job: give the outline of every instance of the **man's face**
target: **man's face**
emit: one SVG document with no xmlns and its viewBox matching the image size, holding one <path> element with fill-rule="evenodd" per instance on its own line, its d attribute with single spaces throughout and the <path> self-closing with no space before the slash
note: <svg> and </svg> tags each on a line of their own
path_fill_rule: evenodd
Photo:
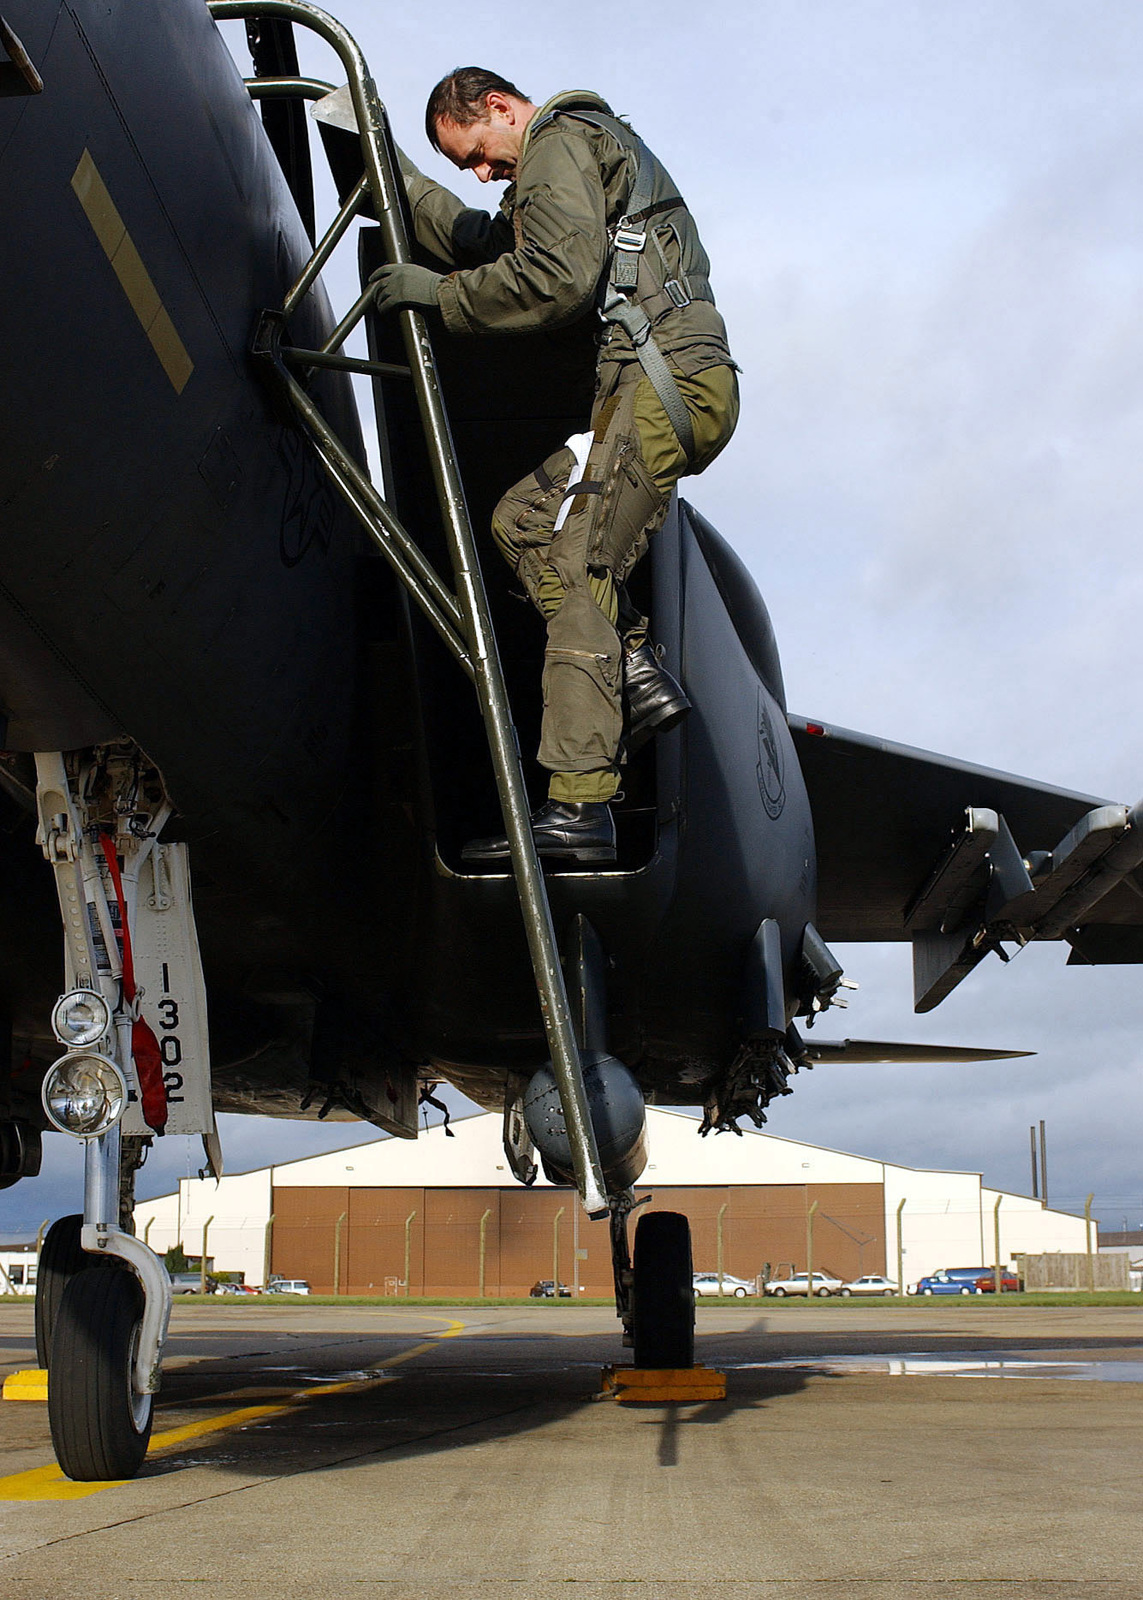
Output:
<svg viewBox="0 0 1143 1600">
<path fill-rule="evenodd" d="M 444 118 L 436 123 L 440 150 L 459 168 L 473 172 L 482 182 L 514 180 L 525 128 L 529 119 L 523 115 L 520 103 L 498 96 L 488 96 L 487 118 L 464 127 Z"/>
</svg>

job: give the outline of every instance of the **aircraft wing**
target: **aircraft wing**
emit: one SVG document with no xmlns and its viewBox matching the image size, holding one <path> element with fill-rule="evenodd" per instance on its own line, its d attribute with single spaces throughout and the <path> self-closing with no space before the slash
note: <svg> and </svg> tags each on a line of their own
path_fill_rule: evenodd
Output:
<svg viewBox="0 0 1143 1600">
<path fill-rule="evenodd" d="M 980 1047 L 963 1047 L 924 1043 L 920 1044 L 852 1039 L 823 1039 L 808 1035 L 804 1041 L 805 1051 L 813 1062 L 853 1064 L 937 1064 L 970 1063 L 1029 1056 L 1036 1052 Z"/>
<path fill-rule="evenodd" d="M 931 1010 L 983 956 L 1006 940 L 1068 939 L 1074 960 L 1101 963 L 1143 961 L 1143 808 L 1125 806 L 791 714 L 789 722 L 810 798 L 817 844 L 819 879 L 818 928 L 825 939 L 839 942 L 906 941 L 913 943 L 918 1010 Z"/>
</svg>

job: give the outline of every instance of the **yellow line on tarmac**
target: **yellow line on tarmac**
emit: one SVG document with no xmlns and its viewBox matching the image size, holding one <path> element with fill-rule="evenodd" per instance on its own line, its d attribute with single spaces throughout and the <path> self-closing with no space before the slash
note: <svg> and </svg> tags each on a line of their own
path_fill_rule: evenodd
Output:
<svg viewBox="0 0 1143 1600">
<path fill-rule="evenodd" d="M 295 1391 L 279 1403 L 243 1407 L 220 1415 L 153 1434 L 147 1452 L 149 1457 L 171 1451 L 193 1440 L 242 1428 L 257 1420 L 299 1410 L 307 1403 L 327 1395 L 364 1391 L 396 1381 L 386 1375 L 377 1378 L 352 1380 Z M 63 1500 L 78 1500 L 132 1480 L 106 1480 L 95 1482 L 76 1482 L 66 1478 L 56 1464 L 52 1464 L 0 1478 L 0 1502 Z M 449 1319 L 438 1319 L 448 1324 L 443 1332 L 385 1361 L 385 1369 L 401 1365 L 435 1348 L 442 1339 L 455 1337 L 464 1331 L 465 1323 Z"/>
</svg>

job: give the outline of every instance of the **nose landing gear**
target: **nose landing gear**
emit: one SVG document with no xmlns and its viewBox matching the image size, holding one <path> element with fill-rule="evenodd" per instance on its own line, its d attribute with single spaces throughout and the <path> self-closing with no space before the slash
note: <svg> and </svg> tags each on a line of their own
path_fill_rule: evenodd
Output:
<svg viewBox="0 0 1143 1600">
<path fill-rule="evenodd" d="M 59 1220 L 45 1241 L 36 1305 L 37 1357 L 48 1372 L 48 1418 L 59 1463 L 69 1477 L 83 1482 L 132 1478 L 146 1456 L 171 1304 L 171 1282 L 162 1260 L 132 1233 L 134 1175 L 153 1132 L 202 1135 L 213 1172 L 222 1174 L 211 1096 L 205 993 L 191 906 L 186 846 L 158 842 L 171 807 L 160 776 L 136 747 L 123 742 L 76 754 L 37 753 L 39 840 L 55 876 L 63 922 L 68 990 L 53 1010 L 52 1027 L 65 1052 L 46 1073 L 42 1098 L 48 1122 L 84 1145 L 84 1213 Z"/>
</svg>

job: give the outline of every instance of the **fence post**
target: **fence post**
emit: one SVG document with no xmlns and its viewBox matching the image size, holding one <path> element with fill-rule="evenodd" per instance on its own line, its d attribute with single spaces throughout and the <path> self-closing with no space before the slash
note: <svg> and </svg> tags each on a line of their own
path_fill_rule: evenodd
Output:
<svg viewBox="0 0 1143 1600">
<path fill-rule="evenodd" d="M 806 1220 L 807 1287 L 807 1304 L 813 1297 L 813 1247 L 814 1221 L 819 1203 L 816 1199 L 809 1207 Z"/>
<path fill-rule="evenodd" d="M 417 1213 L 415 1207 L 405 1220 L 404 1272 L 405 1297 L 408 1298 L 410 1293 L 410 1264 L 411 1242 L 411 1225 Z"/>
<path fill-rule="evenodd" d="M 995 1291 L 999 1296 L 1003 1291 L 1003 1272 L 1001 1262 L 1000 1210 L 1003 1198 L 1003 1193 L 998 1195 L 994 1210 L 994 1281 Z"/>
<path fill-rule="evenodd" d="M 200 1292 L 206 1295 L 207 1267 L 207 1244 L 209 1228 L 214 1219 L 213 1213 L 203 1224 L 202 1239 L 202 1254 L 200 1268 Z"/>
<path fill-rule="evenodd" d="M 272 1259 L 272 1231 L 276 1213 L 271 1212 L 264 1227 L 263 1287 L 267 1286 L 271 1277 Z"/>
<path fill-rule="evenodd" d="M 486 1237 L 487 1221 L 491 1214 L 491 1208 L 487 1208 L 480 1219 L 479 1242 L 479 1294 L 481 1298 L 485 1298 L 486 1288 Z"/>
<path fill-rule="evenodd" d="M 338 1217 L 335 1229 L 334 1269 L 333 1280 L 333 1293 L 335 1297 L 341 1293 L 341 1250 L 343 1225 L 347 1218 L 348 1213 L 344 1212 Z"/>
<path fill-rule="evenodd" d="M 1092 1244 L 1092 1226 L 1091 1209 L 1094 1199 L 1094 1194 L 1090 1194 L 1086 1197 L 1084 1209 L 1086 1240 L 1087 1270 L 1087 1286 L 1089 1292 L 1094 1292 L 1095 1286 L 1094 1260 Z"/>
<path fill-rule="evenodd" d="M 724 1295 L 724 1242 L 723 1225 L 725 1212 L 728 1208 L 728 1202 L 724 1202 L 720 1207 L 717 1214 L 716 1233 L 716 1253 L 718 1288 L 719 1298 Z"/>
<path fill-rule="evenodd" d="M 561 1206 L 555 1214 L 553 1222 L 553 1298 L 559 1299 L 559 1274 L 558 1270 L 559 1258 L 559 1239 L 560 1221 L 566 1208 Z"/>
</svg>

